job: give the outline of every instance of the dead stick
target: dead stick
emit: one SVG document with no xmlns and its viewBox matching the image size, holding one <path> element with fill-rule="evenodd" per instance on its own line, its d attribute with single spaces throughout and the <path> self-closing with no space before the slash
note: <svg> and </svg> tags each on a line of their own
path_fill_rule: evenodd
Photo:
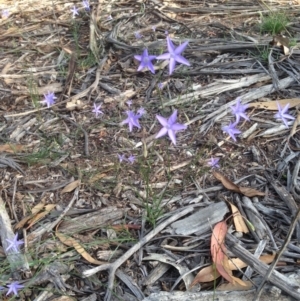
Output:
<svg viewBox="0 0 300 301">
<path fill-rule="evenodd" d="M 194 209 L 192 206 L 172 216 L 164 222 L 163 222 L 150 232 L 130 249 L 118 259 L 113 263 L 105 264 L 83 272 L 83 277 L 87 277 L 91 276 L 100 271 L 109 270 L 109 276 L 107 289 L 106 294 L 104 300 L 109 301 L 110 300 L 114 282 L 115 274 L 116 270 L 127 260 L 144 245 L 148 242 L 161 231 L 167 226 L 173 222 L 193 211 Z"/>
<path fill-rule="evenodd" d="M 276 253 L 275 259 L 271 265 L 270 266 L 267 272 L 263 278 L 261 283 L 257 290 L 253 299 L 253 301 L 258 301 L 261 295 L 263 287 L 264 287 L 266 280 L 267 282 L 269 278 L 274 269 L 283 253 L 287 247 L 290 241 L 295 228 L 297 224 L 298 219 L 300 218 L 300 208 L 299 208 L 293 219 L 287 235 L 282 246 L 277 254 Z"/>
<path fill-rule="evenodd" d="M 235 237 L 231 234 L 227 233 L 226 238 L 226 244 L 229 250 L 233 253 L 244 262 L 251 267 L 254 271 L 263 276 L 267 273 L 269 266 L 261 261 L 257 258 L 251 253 L 243 247 Z M 298 285 L 293 282 L 287 277 L 275 270 L 274 270 L 269 279 L 270 282 L 297 300 L 300 300 L 300 294 L 299 296 L 300 289 L 299 285 Z"/>
</svg>

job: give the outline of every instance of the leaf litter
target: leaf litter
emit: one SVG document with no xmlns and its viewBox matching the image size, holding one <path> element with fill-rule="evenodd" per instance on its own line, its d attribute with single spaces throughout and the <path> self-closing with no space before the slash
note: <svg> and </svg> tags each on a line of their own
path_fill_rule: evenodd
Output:
<svg viewBox="0 0 300 301">
<path fill-rule="evenodd" d="M 207 282 L 198 294 L 209 292 L 213 296 L 217 287 L 233 292 L 239 289 L 237 283 L 246 284 L 240 277 L 246 266 L 240 263 L 249 258 L 230 258 L 225 255 L 233 248 L 226 246 L 226 233 L 234 230 L 243 247 L 254 253 L 262 233 L 268 240 L 259 261 L 269 264 L 288 232 L 295 202 L 300 200 L 298 152 L 299 146 L 298 117 L 290 130 L 273 116 L 275 111 L 289 104 L 289 114 L 294 117 L 299 104 L 299 50 L 289 44 L 283 36 L 262 35 L 257 28 L 261 15 L 268 16 L 266 7 L 247 1 L 207 5 L 191 0 L 187 6 L 176 0 L 158 8 L 147 2 L 142 11 L 137 2 L 110 1 L 75 3 L 32 3 L 21 1 L 15 6 L 3 0 L 0 36 L 1 43 L 0 68 L 1 111 L 4 119 L 0 122 L 1 136 L 1 153 L 2 195 L 6 203 L 1 209 L 1 217 L 6 217 L 0 232 L 2 240 L 14 228 L 27 244 L 19 255 L 2 253 L 19 259 L 24 270 L 15 269 L 12 261 L 2 263 L 4 293 L 8 293 L 11 284 L 22 279 L 22 285 L 32 290 L 29 298 L 20 287 L 17 292 L 22 300 L 37 298 L 43 294 L 46 286 L 49 292 L 57 286 L 54 297 L 60 298 L 67 291 L 78 298 L 100 294 L 106 301 L 111 299 L 110 288 L 123 300 L 134 297 L 151 301 L 153 291 L 184 290 L 193 282 Z M 133 58 L 142 54 L 146 48 L 147 54 L 165 59 L 178 48 L 177 62 L 152 60 L 155 74 L 141 68 Z M 164 138 L 155 139 L 160 127 L 154 116 L 170 116 L 176 109 L 178 122 L 185 130 L 164 128 Z M 289 271 L 297 270 L 298 235 L 289 242 L 289 253 L 282 258 L 281 264 Z M 121 124 L 129 99 L 131 111 L 136 112 L 142 107 L 146 112 L 130 132 Z M 236 141 L 227 139 L 220 129 L 235 121 L 234 127 L 242 134 L 234 133 Z M 230 202 L 232 209 L 229 231 L 220 231 Z M 203 262 L 212 263 L 221 271 L 222 278 L 212 265 L 199 271 L 208 271 L 202 278 L 195 271 Z M 289 11 L 290 4 L 272 1 L 271 8 Z M 94 258 L 101 253 L 111 254 L 113 259 L 107 264 Z M 210 169 L 206 162 L 217 157 L 219 172 Z M 160 237 L 166 235 L 173 239 L 172 244 L 159 244 Z M 76 277 L 83 279 L 89 273 L 91 282 L 83 287 Z M 239 106 L 243 107 L 247 122 L 239 119 Z M 288 32 L 297 37 L 299 29 L 292 25 Z M 271 186 L 272 180 L 280 182 L 286 189 Z M 294 2 L 293 17 L 297 19 L 299 6 Z M 254 271 L 263 278 L 263 270 L 259 264 Z M 118 159 L 120 154 L 126 158 L 132 158 L 132 164 Z M 56 96 L 45 104 L 42 99 L 47 95 Z M 251 275 L 251 284 L 259 283 L 259 277 Z M 190 217 L 203 219 L 192 226 Z M 156 257 L 148 262 L 142 260 L 154 253 Z M 167 223 L 170 213 L 174 216 L 169 228 Z M 278 271 L 284 275 L 287 271 L 278 266 Z M 264 51 L 268 51 L 266 62 L 262 57 Z M 230 107 L 235 107 L 235 120 Z M 59 260 L 49 257 L 54 252 Z M 254 130 L 243 136 L 255 124 Z M 242 194 L 249 199 L 240 201 Z M 214 247 L 210 256 L 209 244 Z M 181 221 L 189 221 L 188 228 Z M 153 68 L 146 60 L 144 65 Z M 228 201 L 220 202 L 219 197 Z"/>
</svg>

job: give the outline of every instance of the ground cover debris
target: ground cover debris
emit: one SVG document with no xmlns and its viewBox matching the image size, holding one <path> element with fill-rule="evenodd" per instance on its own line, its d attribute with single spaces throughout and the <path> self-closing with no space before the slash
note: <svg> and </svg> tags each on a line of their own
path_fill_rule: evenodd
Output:
<svg viewBox="0 0 300 301">
<path fill-rule="evenodd" d="M 299 300 L 300 284 L 299 160 L 300 56 L 299 1 L 214 1 L 210 2 L 166 0 L 134 1 L 97 0 L 69 1 L 4 0 L 0 4 L 0 241 L 0 300 L 141 300 L 145 301 L 172 300 L 238 300 L 268 300 L 272 290 L 272 301 Z"/>
</svg>

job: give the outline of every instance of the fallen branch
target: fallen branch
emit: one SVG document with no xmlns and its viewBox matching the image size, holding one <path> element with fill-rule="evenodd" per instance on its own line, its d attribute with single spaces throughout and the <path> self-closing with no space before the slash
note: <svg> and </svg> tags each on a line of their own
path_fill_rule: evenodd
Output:
<svg viewBox="0 0 300 301">
<path fill-rule="evenodd" d="M 252 268 L 257 273 L 264 277 L 268 271 L 269 266 L 262 262 L 242 246 L 238 242 L 234 236 L 230 234 L 226 234 L 226 244 L 229 250 L 240 259 Z M 300 287 L 294 283 L 288 278 L 275 270 L 270 276 L 269 281 L 276 286 L 297 300 L 300 300 Z"/>
<path fill-rule="evenodd" d="M 87 270 L 83 272 L 83 277 L 88 277 L 93 275 L 98 272 L 106 270 L 110 271 L 109 272 L 109 276 L 106 294 L 104 300 L 109 301 L 111 298 L 116 270 L 136 252 L 144 245 L 147 243 L 155 236 L 167 226 L 173 222 L 193 211 L 195 209 L 192 207 L 190 207 L 178 213 L 173 215 L 168 219 L 160 224 L 143 238 L 138 242 L 130 249 L 118 259 L 113 263 L 106 264 Z"/>
</svg>

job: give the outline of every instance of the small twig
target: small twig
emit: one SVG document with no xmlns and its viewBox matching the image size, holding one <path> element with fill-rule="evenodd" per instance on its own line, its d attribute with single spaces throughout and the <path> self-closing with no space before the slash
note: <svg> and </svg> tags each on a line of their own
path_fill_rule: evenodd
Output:
<svg viewBox="0 0 300 301">
<path fill-rule="evenodd" d="M 287 247 L 290 241 L 295 228 L 297 224 L 297 222 L 300 217 L 300 208 L 299 208 L 293 219 L 287 235 L 282 246 L 281 247 L 278 253 L 277 253 L 273 262 L 270 266 L 267 272 L 263 278 L 261 283 L 257 290 L 253 299 L 253 301 L 258 301 L 262 293 L 262 290 L 264 286 L 266 281 L 268 281 L 269 278 L 274 269 L 283 253 Z"/>
<path fill-rule="evenodd" d="M 193 211 L 195 209 L 192 207 L 190 207 L 176 214 L 175 214 L 165 221 L 157 226 L 157 227 L 150 232 L 138 242 L 130 249 L 118 259 L 113 263 L 105 264 L 83 272 L 83 277 L 87 277 L 91 276 L 100 271 L 109 270 L 109 277 L 108 281 L 106 294 L 104 300 L 109 301 L 111 298 L 111 294 L 113 289 L 115 274 L 116 270 L 127 260 L 144 245 L 148 242 L 161 231 L 167 226 L 173 222 Z"/>
</svg>

